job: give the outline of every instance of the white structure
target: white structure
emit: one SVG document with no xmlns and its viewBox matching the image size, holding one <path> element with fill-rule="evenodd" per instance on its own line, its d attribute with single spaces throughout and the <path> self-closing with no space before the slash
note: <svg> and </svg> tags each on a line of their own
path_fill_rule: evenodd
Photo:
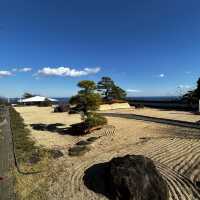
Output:
<svg viewBox="0 0 200 200">
<path fill-rule="evenodd" d="M 32 97 L 24 99 L 21 99 L 17 102 L 22 103 L 38 103 L 43 102 L 47 100 L 47 101 L 56 102 L 58 101 L 55 99 L 45 97 L 41 96 L 35 96 L 33 97 Z"/>
</svg>

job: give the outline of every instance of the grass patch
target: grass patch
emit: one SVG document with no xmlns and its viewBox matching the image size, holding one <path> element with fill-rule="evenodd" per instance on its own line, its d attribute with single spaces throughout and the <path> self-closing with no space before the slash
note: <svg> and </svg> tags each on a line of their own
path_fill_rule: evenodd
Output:
<svg viewBox="0 0 200 200">
<path fill-rule="evenodd" d="M 51 150 L 46 149 L 36 146 L 34 141 L 30 137 L 30 132 L 24 123 L 23 119 L 20 115 L 15 109 L 11 107 L 10 110 L 10 114 L 11 126 L 15 150 L 15 154 L 17 162 L 21 172 L 17 171 L 17 169 L 13 170 L 13 174 L 15 178 L 15 188 L 18 199 L 31 200 L 45 200 L 47 199 L 46 195 L 48 179 L 47 173 L 50 168 L 50 162 L 52 158 L 52 154 Z M 24 174 L 20 172 L 26 173 Z"/>
<path fill-rule="evenodd" d="M 15 191 L 17 195 L 17 199 L 30 200 L 44 200 L 48 199 L 47 196 L 48 187 L 47 184 L 49 180 L 49 176 L 48 178 L 47 173 L 49 171 L 50 167 L 50 163 L 48 158 L 43 158 L 43 160 L 34 165 L 33 164 L 31 169 L 30 166 L 24 165 L 21 164 L 21 171 L 39 171 L 42 169 L 41 173 L 31 174 L 26 175 L 19 173 L 16 169 L 13 173 L 13 174 L 15 178 Z"/>
<path fill-rule="evenodd" d="M 3 120 L 3 113 L 0 111 L 0 122 L 4 121 Z M 5 107 L 5 106 L 0 104 L 0 110 L 6 108 Z"/>
<path fill-rule="evenodd" d="M 15 109 L 11 107 L 10 110 L 11 129 L 12 131 L 15 149 L 16 158 L 18 163 L 25 163 L 27 162 L 32 158 L 30 157 L 36 153 L 40 154 L 39 150 L 40 150 L 39 148 L 35 146 L 35 142 L 30 138 L 30 134 L 29 130 L 25 126 L 23 118 L 20 115 Z"/>
<path fill-rule="evenodd" d="M 1 129 L 0 130 L 0 143 L 3 139 L 3 133 Z M 0 114 L 0 123 L 3 122 L 3 117 L 1 111 Z M 1 105 L 0 107 L 1 109 Z"/>
</svg>

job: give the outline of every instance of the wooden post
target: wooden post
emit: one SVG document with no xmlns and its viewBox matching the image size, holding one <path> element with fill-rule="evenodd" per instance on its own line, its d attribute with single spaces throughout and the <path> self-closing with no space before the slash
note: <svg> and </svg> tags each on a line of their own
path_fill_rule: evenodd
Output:
<svg viewBox="0 0 200 200">
<path fill-rule="evenodd" d="M 200 99 L 199 101 L 199 114 L 200 112 Z"/>
</svg>

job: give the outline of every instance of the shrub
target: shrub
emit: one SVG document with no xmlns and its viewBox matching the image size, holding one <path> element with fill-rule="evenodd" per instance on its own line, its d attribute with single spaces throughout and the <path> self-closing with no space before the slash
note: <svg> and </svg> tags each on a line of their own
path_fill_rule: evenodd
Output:
<svg viewBox="0 0 200 200">
<path fill-rule="evenodd" d="M 85 134 L 86 126 L 85 128 L 85 123 L 83 122 L 79 122 L 81 123 L 78 123 L 70 125 L 70 127 L 69 131 L 72 135 L 76 136 L 74 135 L 78 136 L 76 135 L 81 135 Z"/>
<path fill-rule="evenodd" d="M 90 113 L 90 114 L 86 119 L 84 123 L 85 123 L 85 127 L 89 129 L 94 127 L 101 126 L 107 124 L 107 119 L 104 117 L 96 113 Z"/>
<path fill-rule="evenodd" d="M 54 112 L 68 112 L 69 110 L 70 109 L 68 104 L 61 104 L 59 105 L 54 108 Z"/>
<path fill-rule="evenodd" d="M 78 109 L 74 108 L 70 108 L 68 112 L 68 114 L 76 114 L 80 112 Z"/>
<path fill-rule="evenodd" d="M 8 105 L 8 100 L 5 98 L 0 96 L 0 104 L 1 106 L 6 105 Z"/>
<path fill-rule="evenodd" d="M 73 124 L 71 126 L 69 130 L 70 133 L 74 135 L 82 135 L 90 133 L 94 130 L 100 129 L 103 125 L 107 124 L 107 119 L 104 117 L 98 114 L 94 113 L 90 113 L 84 121 L 79 123 Z"/>
</svg>

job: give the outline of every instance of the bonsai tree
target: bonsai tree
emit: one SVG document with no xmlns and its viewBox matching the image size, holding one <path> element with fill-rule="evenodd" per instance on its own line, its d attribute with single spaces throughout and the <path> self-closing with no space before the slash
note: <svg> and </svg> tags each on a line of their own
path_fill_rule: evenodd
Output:
<svg viewBox="0 0 200 200">
<path fill-rule="evenodd" d="M 72 98 L 68 102 L 72 105 L 76 105 L 76 106 L 81 113 L 82 111 L 82 119 L 84 120 L 82 125 L 87 129 L 87 128 L 91 128 L 96 126 L 105 124 L 107 122 L 105 118 L 95 113 L 95 112 L 98 108 L 99 107 L 101 102 L 101 98 L 100 94 L 96 93 L 96 86 L 95 82 L 87 80 L 85 80 L 78 83 L 78 87 L 80 87 L 80 89 L 77 95 L 70 97 Z"/>
<path fill-rule="evenodd" d="M 104 100 L 108 101 L 109 100 L 115 99 L 120 100 L 125 98 L 126 97 L 126 93 L 123 89 L 116 85 L 115 84 L 113 80 L 109 77 L 102 77 L 100 81 L 98 82 L 97 87 L 98 91 L 100 91 L 101 95 L 102 95 Z"/>
<path fill-rule="evenodd" d="M 97 93 L 95 93 L 96 87 L 96 86 L 95 82 L 87 80 L 85 80 L 78 83 L 78 87 L 82 88 L 79 90 L 78 94 L 74 96 L 73 95 L 69 101 L 70 104 L 75 105 L 79 110 L 83 112 L 84 116 L 86 116 L 90 113 L 89 112 L 97 110 L 101 102 L 101 96 Z"/>
</svg>

